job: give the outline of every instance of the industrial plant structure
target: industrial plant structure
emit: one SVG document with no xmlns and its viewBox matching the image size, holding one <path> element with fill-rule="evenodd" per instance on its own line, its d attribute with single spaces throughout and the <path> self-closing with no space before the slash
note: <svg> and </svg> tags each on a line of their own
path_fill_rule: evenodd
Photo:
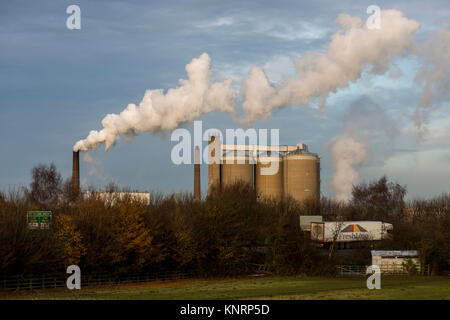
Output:
<svg viewBox="0 0 450 320">
<path fill-rule="evenodd" d="M 77 151 L 73 151 L 73 162 L 72 181 L 72 189 L 75 194 L 79 192 L 80 190 L 80 175 L 79 156 L 79 152 Z"/>
<path fill-rule="evenodd" d="M 112 205 L 117 199 L 122 200 L 127 197 L 135 201 L 139 201 L 147 205 L 151 204 L 150 203 L 150 192 L 108 192 L 98 191 L 94 193 L 96 194 L 100 200 L 104 201 L 107 205 Z M 82 192 L 80 185 L 80 162 L 79 157 L 80 155 L 78 151 L 73 151 L 73 159 L 72 182 L 72 190 L 75 195 L 80 195 L 85 198 L 86 198 L 92 195 L 91 191 Z M 198 185 L 198 189 L 200 193 L 200 190 Z"/>
<path fill-rule="evenodd" d="M 239 181 L 247 183 L 253 187 L 260 198 L 279 200 L 290 197 L 298 201 L 313 200 L 320 201 L 320 156 L 310 152 L 305 144 L 300 143 L 294 146 L 235 145 L 221 144 L 220 140 L 212 136 L 209 142 L 208 193 L 214 185 L 220 187 L 230 185 Z M 200 151 L 197 147 L 194 151 L 194 199 L 201 199 L 200 178 Z M 79 152 L 73 151 L 73 160 L 72 190 L 76 193 L 80 193 L 80 175 Z"/>
<path fill-rule="evenodd" d="M 223 144 L 215 137 L 211 137 L 209 143 L 208 186 L 208 191 L 214 186 L 223 187 L 239 181 L 250 184 L 261 198 L 269 198 L 277 200 L 287 197 L 291 197 L 299 201 L 320 199 L 320 157 L 316 154 L 309 152 L 307 146 L 303 144 L 291 146 L 231 145 Z M 272 173 L 270 168 L 275 168 Z"/>
</svg>

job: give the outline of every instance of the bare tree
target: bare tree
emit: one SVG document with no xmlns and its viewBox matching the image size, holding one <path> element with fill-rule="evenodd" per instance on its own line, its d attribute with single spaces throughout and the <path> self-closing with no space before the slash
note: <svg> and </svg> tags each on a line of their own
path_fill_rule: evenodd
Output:
<svg viewBox="0 0 450 320">
<path fill-rule="evenodd" d="M 330 244 L 329 253 L 329 259 L 332 259 L 334 255 L 335 251 L 335 247 L 344 223 L 340 218 L 339 220 L 335 221 L 335 223 L 332 230 L 333 240 L 331 246 Z"/>
<path fill-rule="evenodd" d="M 407 192 L 406 186 L 403 186 L 397 183 L 389 182 L 385 175 L 378 180 L 367 184 L 361 184 L 353 187 L 352 194 L 352 204 L 357 210 L 361 212 L 363 218 L 374 220 L 379 219 L 384 221 L 400 213 L 404 210 L 405 206 L 404 198 Z"/>
<path fill-rule="evenodd" d="M 48 202 L 53 202 L 57 201 L 58 197 L 62 190 L 62 179 L 61 174 L 57 171 L 56 166 L 52 163 L 50 166 L 41 164 L 33 168 L 31 172 L 32 176 L 32 181 L 30 184 L 30 188 L 29 195 L 32 200 L 43 203 Z"/>
</svg>

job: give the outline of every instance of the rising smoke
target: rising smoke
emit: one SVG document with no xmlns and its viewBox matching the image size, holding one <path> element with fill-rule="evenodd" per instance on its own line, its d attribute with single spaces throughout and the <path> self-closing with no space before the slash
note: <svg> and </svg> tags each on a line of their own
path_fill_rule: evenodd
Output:
<svg viewBox="0 0 450 320">
<path fill-rule="evenodd" d="M 336 195 L 335 196 L 336 200 L 341 201 L 346 201 L 350 199 L 353 186 L 359 182 L 360 177 L 356 167 L 362 165 L 367 160 L 368 152 L 366 145 L 346 134 L 344 134 L 334 138 L 330 141 L 331 147 L 331 152 L 333 163 L 335 170 L 332 180 L 332 185 Z"/>
<path fill-rule="evenodd" d="M 186 67 L 189 80 L 179 79 L 180 86 L 174 89 L 169 89 L 166 94 L 162 89 L 154 90 L 147 90 L 139 105 L 130 104 L 119 114 L 108 114 L 102 121 L 103 128 L 99 131 L 92 130 L 86 139 L 78 141 L 74 147 L 74 151 L 86 151 L 97 148 L 100 144 L 104 144 L 107 151 L 123 135 L 130 140 L 136 135 L 143 132 L 149 132 L 153 133 L 173 130 L 183 123 L 190 122 L 204 114 L 217 110 L 230 113 L 234 112 L 234 108 L 236 97 L 236 92 L 231 86 L 231 78 L 221 82 L 210 83 L 210 57 L 205 53 L 198 58 L 192 60 Z"/>
<path fill-rule="evenodd" d="M 331 154 L 335 170 L 331 182 L 336 195 L 336 199 L 340 201 L 348 201 L 351 197 L 353 185 L 356 185 L 360 180 L 360 176 L 358 168 L 370 162 L 377 165 L 382 165 L 386 159 L 392 152 L 392 144 L 399 131 L 394 121 L 385 113 L 383 109 L 368 97 L 365 96 L 352 103 L 344 116 L 344 125 L 339 135 L 327 142 L 326 146 L 331 150 Z"/>
<path fill-rule="evenodd" d="M 261 67 L 255 66 L 250 69 L 248 78 L 243 81 L 241 87 L 243 117 L 237 120 L 250 124 L 259 119 L 268 119 L 274 109 L 296 105 L 308 106 L 312 101 L 318 101 L 321 107 L 325 106 L 329 95 L 359 79 L 364 71 L 379 74 L 387 72 L 396 56 L 402 56 L 412 53 L 423 55 L 426 63 L 417 78 L 417 82 L 424 85 L 424 94 L 417 108 L 415 119 L 417 125 L 422 124 L 421 111 L 440 95 L 448 89 L 450 64 L 449 56 L 450 32 L 443 30 L 429 38 L 433 49 L 425 54 L 426 46 L 418 53 L 414 36 L 421 26 L 418 22 L 407 18 L 399 10 L 383 10 L 381 14 L 381 29 L 369 30 L 362 19 L 345 14 L 340 14 L 336 21 L 342 27 L 332 35 L 326 52 L 307 52 L 296 64 L 296 78 L 287 78 L 279 85 L 272 84 Z M 186 67 L 188 79 L 179 81 L 181 85 L 164 93 L 163 89 L 155 90 L 147 90 L 139 105 L 129 104 L 126 109 L 119 114 L 109 114 L 102 121 L 103 128 L 99 131 L 91 131 L 86 139 L 78 141 L 74 147 L 74 151 L 87 151 L 105 143 L 106 150 L 123 136 L 129 139 L 142 132 L 154 133 L 173 130 L 182 124 L 191 122 L 204 114 L 217 110 L 234 115 L 237 96 L 230 79 L 212 83 L 210 79 L 210 57 L 205 53 L 198 58 L 193 59 Z M 332 182 L 339 200 L 348 199 L 352 186 L 360 178 L 355 168 L 366 162 L 370 149 L 358 130 L 356 135 L 345 125 L 343 131 L 329 143 L 336 171 Z"/>
<path fill-rule="evenodd" d="M 320 98 L 320 106 L 325 106 L 328 95 L 340 88 L 347 87 L 350 82 L 358 80 L 365 69 L 373 73 L 383 73 L 388 70 L 395 56 L 408 54 L 414 47 L 414 38 L 416 31 L 421 27 L 418 22 L 406 18 L 401 11 L 394 10 L 381 11 L 381 30 L 372 30 L 367 28 L 362 19 L 345 14 L 340 14 L 336 21 L 342 28 L 332 35 L 327 52 L 307 52 L 296 64 L 297 78 L 286 79 L 284 84 L 278 87 L 272 86 L 262 69 L 258 67 L 254 67 L 250 70 L 249 77 L 243 82 L 242 91 L 244 98 L 243 109 L 249 122 L 262 118 L 266 119 L 270 116 L 273 109 L 302 104 L 307 106 L 311 99 Z"/>
<path fill-rule="evenodd" d="M 426 41 L 418 49 L 418 54 L 422 57 L 424 61 L 415 78 L 416 82 L 423 87 L 423 94 L 416 108 L 413 118 L 416 127 L 421 135 L 426 129 L 423 124 L 426 123 L 427 109 L 437 102 L 443 97 L 448 97 L 450 89 L 450 24 L 448 29 L 442 28 L 436 31 L 430 33 Z"/>
<path fill-rule="evenodd" d="M 337 23 L 343 27 L 332 36 L 327 53 L 309 52 L 297 62 L 297 79 L 287 79 L 281 87 L 272 87 L 262 68 L 255 66 L 250 71 L 250 77 L 243 81 L 241 90 L 244 100 L 242 107 L 248 124 L 260 118 L 268 119 L 273 109 L 291 105 L 308 104 L 311 99 L 319 97 L 323 106 L 330 92 L 348 86 L 349 82 L 358 80 L 366 66 L 371 66 L 370 71 L 379 73 L 387 71 L 394 56 L 406 54 L 412 46 L 414 34 L 421 27 L 418 22 L 405 18 L 402 12 L 395 10 L 381 11 L 382 30 L 368 30 L 362 19 L 345 14 L 338 16 Z M 186 66 L 188 80 L 180 80 L 180 86 L 174 89 L 169 89 L 165 95 L 162 89 L 148 90 L 139 106 L 130 103 L 120 114 L 109 114 L 102 121 L 103 128 L 99 131 L 91 131 L 86 139 L 78 141 L 74 147 L 74 151 L 86 151 L 97 148 L 101 144 L 105 144 L 106 151 L 123 135 L 129 139 L 138 134 L 147 131 L 153 133 L 173 130 L 183 123 L 190 122 L 206 113 L 216 110 L 231 113 L 235 111 L 236 92 L 231 85 L 231 79 L 214 83 L 210 83 L 210 57 L 205 53 L 193 60 Z"/>
</svg>

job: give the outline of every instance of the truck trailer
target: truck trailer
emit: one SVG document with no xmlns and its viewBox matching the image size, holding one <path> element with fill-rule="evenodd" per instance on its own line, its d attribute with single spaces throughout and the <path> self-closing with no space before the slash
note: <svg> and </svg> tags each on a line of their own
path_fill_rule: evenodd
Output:
<svg viewBox="0 0 450 320">
<path fill-rule="evenodd" d="M 390 232 L 393 228 L 392 224 L 379 221 L 334 221 L 328 222 L 311 222 L 311 240 L 323 243 L 329 243 L 333 242 L 336 236 L 336 242 L 340 243 L 355 242 L 380 240 L 389 238 Z"/>
</svg>

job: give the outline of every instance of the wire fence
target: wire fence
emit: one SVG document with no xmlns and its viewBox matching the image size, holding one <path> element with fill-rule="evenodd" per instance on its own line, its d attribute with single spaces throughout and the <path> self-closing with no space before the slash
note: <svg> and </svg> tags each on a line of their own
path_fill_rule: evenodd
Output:
<svg viewBox="0 0 450 320">
<path fill-rule="evenodd" d="M 428 264 L 420 268 L 414 272 L 408 271 L 408 269 L 401 265 L 382 265 L 380 268 L 381 273 L 385 275 L 410 275 L 414 274 L 421 275 L 430 275 L 430 265 Z M 367 275 L 367 270 L 368 266 L 348 265 L 337 265 L 336 267 L 338 276 L 363 276 Z"/>
<path fill-rule="evenodd" d="M 85 275 L 81 273 L 81 287 L 108 285 L 112 285 L 150 282 L 155 281 L 163 281 L 187 279 L 191 279 L 197 276 L 192 273 L 141 273 L 122 275 L 101 274 L 89 275 Z M 13 290 L 17 291 L 22 290 L 33 290 L 57 288 L 66 288 L 66 281 L 70 274 L 58 274 L 35 276 L 17 275 L 0 277 L 0 290 L 3 291 Z M 367 276 L 366 270 L 368 266 L 354 265 L 336 265 L 337 276 Z M 381 271 L 383 275 L 407 275 L 412 274 L 402 267 L 394 265 L 395 266 L 382 266 Z M 425 275 L 430 275 L 430 265 L 425 265 L 419 269 L 416 274 Z M 269 274 L 261 265 L 261 269 L 256 270 L 263 274 Z"/>
<path fill-rule="evenodd" d="M 108 274 L 85 275 L 81 274 L 81 286 L 84 287 L 104 285 L 112 285 L 132 283 L 138 283 L 156 281 L 163 281 L 185 279 L 193 278 L 196 275 L 189 273 L 139 273 L 133 274 L 115 276 Z M 66 288 L 66 281 L 70 274 L 60 274 L 56 275 L 30 276 L 17 275 L 15 276 L 9 276 L 0 278 L 0 290 L 32 290 L 56 288 Z"/>
</svg>

